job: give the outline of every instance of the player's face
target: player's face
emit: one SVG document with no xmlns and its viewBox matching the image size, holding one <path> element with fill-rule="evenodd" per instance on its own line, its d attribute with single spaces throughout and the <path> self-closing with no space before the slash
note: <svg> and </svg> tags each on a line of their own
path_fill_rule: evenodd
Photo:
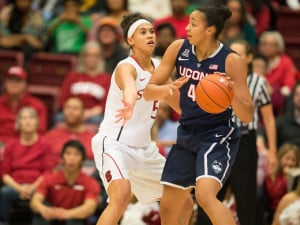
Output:
<svg viewBox="0 0 300 225">
<path fill-rule="evenodd" d="M 208 27 L 206 26 L 205 15 L 201 12 L 197 10 L 196 10 L 191 13 L 189 23 L 186 28 L 188 40 L 189 40 L 190 44 L 195 45 L 199 45 L 197 44 L 203 43 L 204 39 L 205 41 L 207 37 L 206 33 L 207 34 Z"/>
<path fill-rule="evenodd" d="M 143 23 L 137 28 L 132 37 L 133 38 L 128 38 L 128 42 L 132 47 L 133 51 L 137 50 L 141 51 L 145 51 L 148 53 L 152 54 L 152 53 L 154 50 L 156 42 L 156 37 L 153 25 L 149 23 Z"/>
<path fill-rule="evenodd" d="M 62 160 L 64 168 L 69 172 L 74 172 L 78 171 L 79 168 L 80 170 L 82 163 L 82 156 L 80 152 L 74 147 L 70 147 L 72 146 L 68 147 L 67 148 L 64 153 L 62 157 Z"/>
</svg>

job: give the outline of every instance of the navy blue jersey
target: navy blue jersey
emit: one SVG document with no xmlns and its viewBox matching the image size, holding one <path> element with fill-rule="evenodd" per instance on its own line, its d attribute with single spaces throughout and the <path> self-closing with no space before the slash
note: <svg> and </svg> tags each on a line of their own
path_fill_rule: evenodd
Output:
<svg viewBox="0 0 300 225">
<path fill-rule="evenodd" d="M 202 110 L 197 104 L 195 100 L 195 88 L 199 81 L 209 74 L 213 74 L 214 72 L 218 72 L 225 73 L 225 60 L 228 55 L 234 51 L 226 47 L 221 43 L 220 44 L 218 49 L 211 56 L 207 58 L 202 61 L 198 61 L 196 54 L 195 46 L 192 46 L 186 38 L 183 43 L 183 44 L 178 53 L 176 63 L 176 77 L 179 78 L 185 76 L 190 78 L 188 82 L 181 87 L 180 92 L 180 104 L 182 111 L 180 122 L 182 125 L 188 129 L 197 130 L 207 130 L 207 129 L 222 125 L 228 125 L 232 115 L 232 108 L 230 107 L 223 112 L 218 114 L 210 114 Z"/>
</svg>

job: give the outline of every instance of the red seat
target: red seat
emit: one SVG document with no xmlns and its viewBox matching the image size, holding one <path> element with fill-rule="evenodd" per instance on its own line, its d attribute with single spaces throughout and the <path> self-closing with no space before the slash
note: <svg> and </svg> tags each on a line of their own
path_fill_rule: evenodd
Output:
<svg viewBox="0 0 300 225">
<path fill-rule="evenodd" d="M 59 105 L 60 89 L 63 81 L 66 76 L 70 71 L 74 69 L 77 62 L 77 57 L 74 55 L 68 55 L 48 53 L 35 53 L 29 63 L 29 80 L 28 91 L 33 95 L 37 97 L 42 100 L 47 107 L 48 110 L 49 126 L 51 126 L 53 122 L 53 117 L 58 110 Z"/>
<path fill-rule="evenodd" d="M 55 54 L 51 53 L 35 53 L 29 63 L 29 84 L 42 85 L 55 86 L 60 87 L 64 79 L 69 71 L 73 70 L 75 66 L 78 58 L 74 55 Z"/>
<path fill-rule="evenodd" d="M 299 40 L 300 32 L 300 13 L 299 11 L 295 11 L 288 8 L 282 8 L 278 11 L 277 16 L 277 30 L 283 35 L 286 47 L 286 52 L 293 60 L 298 70 L 300 70 L 300 38 Z"/>
</svg>

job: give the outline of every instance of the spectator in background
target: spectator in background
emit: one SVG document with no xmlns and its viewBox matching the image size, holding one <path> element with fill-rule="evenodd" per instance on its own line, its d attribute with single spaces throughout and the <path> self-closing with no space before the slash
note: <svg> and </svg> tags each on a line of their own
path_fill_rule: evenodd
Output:
<svg viewBox="0 0 300 225">
<path fill-rule="evenodd" d="M 299 225 L 300 223 L 300 180 L 299 178 L 298 183 L 296 190 L 294 190 L 284 195 L 280 201 L 276 210 L 275 216 L 272 225 Z"/>
<path fill-rule="evenodd" d="M 255 29 L 255 31 L 258 38 L 263 32 L 268 30 L 271 28 L 275 29 L 276 16 L 275 12 L 269 0 L 247 0 L 246 3 L 247 18 L 249 22 Z"/>
<path fill-rule="evenodd" d="M 46 24 L 40 12 L 32 10 L 31 7 L 32 0 L 16 0 L 10 4 L 4 7 L 1 12 L 0 17 L 0 48 L 4 49 L 15 50 L 21 50 L 25 55 L 25 60 L 28 61 L 33 53 L 40 50 L 44 49 L 47 39 Z"/>
<path fill-rule="evenodd" d="M 104 11 L 105 11 L 105 15 L 108 16 L 112 17 L 116 20 L 117 24 L 121 24 L 124 14 L 125 15 L 129 12 L 128 7 L 128 0 L 105 0 Z"/>
<path fill-rule="evenodd" d="M 32 0 L 32 6 L 31 4 L 32 9 L 37 10 L 38 10 L 42 13 L 43 17 L 47 23 L 52 19 L 60 14 L 63 9 L 63 1 L 65 0 Z"/>
<path fill-rule="evenodd" d="M 189 21 L 189 16 L 186 12 L 187 9 L 189 5 L 189 1 L 187 0 L 169 0 L 171 5 L 172 14 L 162 18 L 155 20 L 155 28 L 159 25 L 163 23 L 169 23 L 175 28 L 176 34 L 176 38 L 185 38 L 187 37 L 186 26 L 188 25 Z"/>
<path fill-rule="evenodd" d="M 54 225 L 58 224 L 75 225 L 86 225 L 88 217 L 94 213 L 97 207 L 100 190 L 98 183 L 93 178 L 86 175 L 81 172 L 81 167 L 85 158 L 85 150 L 83 145 L 79 142 L 75 140 L 71 140 L 64 145 L 61 151 L 61 157 L 63 166 L 61 170 L 51 173 L 45 175 L 33 196 L 30 203 L 31 208 L 36 214 L 34 215 L 32 225 Z"/>
<path fill-rule="evenodd" d="M 254 28 L 249 22 L 247 19 L 246 14 L 246 9 L 245 2 L 242 0 L 226 0 L 226 4 L 228 8 L 232 11 L 232 15 L 227 22 L 223 31 L 220 36 L 220 40 L 227 45 L 230 45 L 232 41 L 239 39 L 243 39 L 247 41 L 252 47 L 255 47 L 257 43 L 256 38 L 256 34 Z"/>
<path fill-rule="evenodd" d="M 0 218 L 4 223 L 8 224 L 11 210 L 16 202 L 23 200 L 29 200 L 41 180 L 41 178 L 45 172 L 49 172 L 53 167 L 53 152 L 50 143 L 43 137 L 39 136 L 38 131 L 39 118 L 37 112 L 31 107 L 23 107 L 18 113 L 15 125 L 20 134 L 20 137 L 12 140 L 5 146 L 4 152 L 4 156 L 2 164 L 3 172 L 3 176 L 2 181 L 4 185 L 0 190 Z"/>
<path fill-rule="evenodd" d="M 165 1 L 157 0 L 129 0 L 129 11 L 134 12 L 140 12 L 145 15 L 153 19 L 157 19 L 165 17 L 171 14 L 171 5 L 169 0 L 163 0 Z"/>
<path fill-rule="evenodd" d="M 55 127 L 49 130 L 45 135 L 46 138 L 51 141 L 55 156 L 55 165 L 60 165 L 60 156 L 61 150 L 63 146 L 67 141 L 72 140 L 77 140 L 82 143 L 86 150 L 86 158 L 93 161 L 93 154 L 91 148 L 90 140 L 94 135 L 95 133 L 87 129 L 86 125 L 83 123 L 84 119 L 83 120 L 84 114 L 84 104 L 80 98 L 74 97 L 69 97 L 64 104 L 63 110 L 64 118 L 64 126 Z"/>
<path fill-rule="evenodd" d="M 112 74 L 114 69 L 119 61 L 120 61 L 128 56 L 129 52 L 129 50 L 124 48 L 121 43 L 121 33 L 120 29 L 121 29 L 116 20 L 112 17 L 103 17 L 103 18 L 99 20 L 97 29 L 96 34 L 96 40 L 100 45 L 102 49 L 102 54 L 105 61 L 105 69 L 108 73 Z"/>
<path fill-rule="evenodd" d="M 157 37 L 157 41 L 156 46 L 154 51 L 154 55 L 161 58 L 163 55 L 168 46 L 175 40 L 176 36 L 176 32 L 173 26 L 169 23 L 160 23 L 156 28 Z"/>
<path fill-rule="evenodd" d="M 287 107 L 288 110 L 285 111 L 285 113 L 276 119 L 277 139 L 277 146 L 281 146 L 284 143 L 289 142 L 287 143 L 292 143 L 296 145 L 300 148 L 300 140 L 299 136 L 300 132 L 300 81 L 298 81 L 295 85 L 291 96 L 290 96 Z"/>
<path fill-rule="evenodd" d="M 274 214 L 279 202 L 283 196 L 287 193 L 288 188 L 287 183 L 287 174 L 290 168 L 294 168 L 299 166 L 300 158 L 300 149 L 296 145 L 288 144 L 283 144 L 279 149 L 277 154 L 277 158 L 278 162 L 277 167 L 270 173 L 266 175 L 265 181 L 266 195 L 268 199 L 268 202 L 266 210 L 268 214 L 267 222 L 269 223 L 272 222 Z"/>
<path fill-rule="evenodd" d="M 27 73 L 23 68 L 14 66 L 8 69 L 8 71 L 5 77 L 4 84 L 5 93 L 0 97 L 0 142 L 5 143 L 12 138 L 18 136 L 18 132 L 14 128 L 15 124 L 16 116 L 20 108 L 26 106 L 30 106 L 34 108 L 37 112 L 39 117 L 39 133 L 44 133 L 47 128 L 47 111 L 45 105 L 41 101 L 34 97 L 29 94 L 27 90 L 27 83 L 26 81 L 27 77 Z"/>
<path fill-rule="evenodd" d="M 88 31 L 92 27 L 92 23 L 91 19 L 87 16 L 81 16 L 80 13 L 81 0 L 64 0 L 64 9 L 58 17 L 51 20 L 48 28 L 49 40 L 49 47 L 51 52 L 58 53 L 67 53 L 78 54 L 83 46 L 86 40 Z"/>
<path fill-rule="evenodd" d="M 105 72 L 104 73 L 105 64 L 102 50 L 97 42 L 92 41 L 86 43 L 80 53 L 77 66 L 76 71 L 71 71 L 66 77 L 62 85 L 61 90 L 61 98 L 60 102 L 61 108 L 70 96 L 75 96 L 81 99 L 84 104 L 84 113 L 83 118 L 85 122 L 90 123 L 94 123 L 98 125 L 102 120 L 107 96 L 110 83 L 111 75 Z M 56 122 L 63 120 L 63 114 L 60 112 L 56 119 Z"/>
<path fill-rule="evenodd" d="M 159 104 L 159 107 L 157 112 L 156 119 L 152 128 L 153 139 L 157 144 L 160 148 L 162 146 L 164 154 L 162 155 L 168 155 L 169 152 L 172 146 L 172 145 L 176 143 L 177 133 L 177 128 L 179 124 L 177 121 L 174 121 L 170 119 L 171 114 L 172 110 L 170 106 L 165 102 L 162 99 Z"/>
<path fill-rule="evenodd" d="M 284 53 L 285 46 L 283 37 L 279 32 L 275 31 L 266 31 L 260 36 L 259 43 L 259 52 L 263 55 L 268 59 L 268 68 L 266 78 L 272 87 L 272 91 L 271 96 L 275 114 L 276 117 L 284 112 L 285 98 L 290 95 L 292 89 L 295 83 L 295 66 L 291 58 Z"/>
</svg>

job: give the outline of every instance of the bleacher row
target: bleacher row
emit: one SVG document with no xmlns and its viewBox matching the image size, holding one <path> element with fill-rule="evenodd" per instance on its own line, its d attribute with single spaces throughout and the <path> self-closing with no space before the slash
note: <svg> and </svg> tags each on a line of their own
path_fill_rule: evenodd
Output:
<svg viewBox="0 0 300 225">
<path fill-rule="evenodd" d="M 77 61 L 77 57 L 75 55 L 71 55 L 48 53 L 43 52 L 34 54 L 27 66 L 26 65 L 29 74 L 28 83 L 28 91 L 33 95 L 37 97 L 43 101 L 47 108 L 48 112 L 49 124 L 51 124 L 54 114 L 58 110 L 59 104 L 60 89 L 63 81 L 66 76 L 70 70 L 74 69 Z M 4 76 L 9 67 L 13 65 L 24 66 L 24 56 L 22 52 L 18 51 L 6 51 L 0 50 L 0 74 L 2 81 Z"/>
</svg>

